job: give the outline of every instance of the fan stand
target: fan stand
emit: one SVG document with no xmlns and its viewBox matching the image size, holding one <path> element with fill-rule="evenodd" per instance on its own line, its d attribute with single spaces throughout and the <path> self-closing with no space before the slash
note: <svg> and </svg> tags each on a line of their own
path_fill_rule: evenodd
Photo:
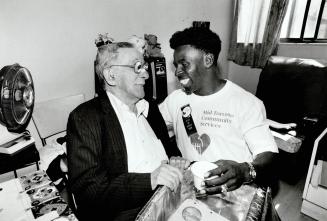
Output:
<svg viewBox="0 0 327 221">
<path fill-rule="evenodd" d="M 16 138 L 21 135 L 20 134 L 9 132 L 6 127 L 0 124 L 0 146 L 5 143 L 12 140 L 16 139 Z"/>
<path fill-rule="evenodd" d="M 1 125 L 0 126 L 0 154 L 14 154 L 19 151 L 35 143 L 34 139 L 30 136 L 29 132 L 27 131 L 21 133 L 17 133 L 9 132 L 6 128 Z"/>
<path fill-rule="evenodd" d="M 38 162 L 40 159 L 39 154 L 36 148 L 33 138 L 29 136 L 29 140 L 24 140 L 18 143 L 17 140 L 25 138 L 23 133 L 18 134 L 16 133 L 8 132 L 7 128 L 0 124 L 0 145 L 5 142 L 17 142 L 17 143 L 8 147 L 6 151 L 12 154 L 4 153 L 0 153 L 0 174 L 6 173 L 11 171 L 14 173 L 14 177 L 17 178 L 17 170 L 24 167 L 34 164 L 36 165 L 36 169 L 39 170 Z"/>
<path fill-rule="evenodd" d="M 35 142 L 26 129 L 32 114 L 34 103 L 34 88 L 32 78 L 28 70 L 18 64 L 6 66 L 0 70 L 0 174 L 13 171 L 16 178 L 17 176 L 16 170 L 36 163 L 37 169 L 39 169 L 38 165 L 39 155 L 35 145 Z"/>
<path fill-rule="evenodd" d="M 17 64 L 14 64 L 3 67 L 0 71 L 0 121 L 2 125 L 6 126 L 7 130 L 0 127 L 1 132 L 0 139 L 0 153 L 8 154 L 12 154 L 29 145 L 35 142 L 34 141 L 26 130 L 26 128 L 30 120 L 34 105 L 34 90 L 33 81 L 29 70 Z"/>
</svg>

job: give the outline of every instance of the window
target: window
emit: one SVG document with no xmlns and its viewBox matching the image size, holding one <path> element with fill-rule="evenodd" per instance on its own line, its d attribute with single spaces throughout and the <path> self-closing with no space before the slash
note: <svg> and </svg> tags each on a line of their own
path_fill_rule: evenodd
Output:
<svg viewBox="0 0 327 221">
<path fill-rule="evenodd" d="M 327 4 L 325 4 L 327 0 L 290 0 L 286 14 L 283 23 L 281 31 L 280 38 L 281 42 L 305 42 L 309 43 L 320 42 L 327 42 Z"/>
</svg>

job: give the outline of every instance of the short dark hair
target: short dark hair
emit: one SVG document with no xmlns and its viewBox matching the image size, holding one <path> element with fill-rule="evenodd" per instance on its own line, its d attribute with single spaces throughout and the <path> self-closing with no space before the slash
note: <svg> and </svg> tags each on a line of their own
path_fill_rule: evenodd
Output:
<svg viewBox="0 0 327 221">
<path fill-rule="evenodd" d="M 214 56 L 215 62 L 217 62 L 219 54 L 221 50 L 221 41 L 218 35 L 212 31 L 208 28 L 202 27 L 191 27 L 187 28 L 182 31 L 178 31 L 173 34 L 170 40 L 170 46 L 173 50 L 180 46 L 185 45 L 190 45 L 207 53 L 212 53 Z"/>
</svg>

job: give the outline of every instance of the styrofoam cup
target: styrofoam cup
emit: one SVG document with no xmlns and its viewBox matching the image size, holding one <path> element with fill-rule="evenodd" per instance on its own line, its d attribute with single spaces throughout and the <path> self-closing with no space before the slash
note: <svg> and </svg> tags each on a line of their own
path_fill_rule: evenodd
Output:
<svg viewBox="0 0 327 221">
<path fill-rule="evenodd" d="M 194 178 L 194 185 L 198 190 L 202 190 L 204 187 L 201 185 L 204 180 L 205 180 L 204 175 L 207 172 L 213 169 L 217 168 L 217 165 L 213 163 L 205 161 L 200 161 L 193 163 L 190 168 Z M 215 177 L 210 177 L 211 180 L 216 177 L 218 176 L 213 176 Z"/>
</svg>

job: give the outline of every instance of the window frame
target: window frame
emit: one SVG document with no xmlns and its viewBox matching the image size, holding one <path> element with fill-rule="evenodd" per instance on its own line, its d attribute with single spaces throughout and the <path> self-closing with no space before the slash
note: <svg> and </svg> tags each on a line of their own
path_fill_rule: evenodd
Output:
<svg viewBox="0 0 327 221">
<path fill-rule="evenodd" d="M 323 14 L 326 1 L 327 0 L 322 0 L 320 6 L 319 12 L 315 29 L 314 36 L 313 38 L 304 38 L 304 34 L 307 21 L 308 17 L 308 15 L 311 3 L 311 0 L 307 0 L 306 8 L 305 9 L 305 13 L 303 18 L 300 36 L 299 38 L 280 38 L 280 42 L 283 43 L 327 43 L 327 38 L 319 39 L 317 39 L 320 26 L 322 17 Z M 325 12 L 326 14 L 327 12 L 327 11 Z"/>
</svg>

